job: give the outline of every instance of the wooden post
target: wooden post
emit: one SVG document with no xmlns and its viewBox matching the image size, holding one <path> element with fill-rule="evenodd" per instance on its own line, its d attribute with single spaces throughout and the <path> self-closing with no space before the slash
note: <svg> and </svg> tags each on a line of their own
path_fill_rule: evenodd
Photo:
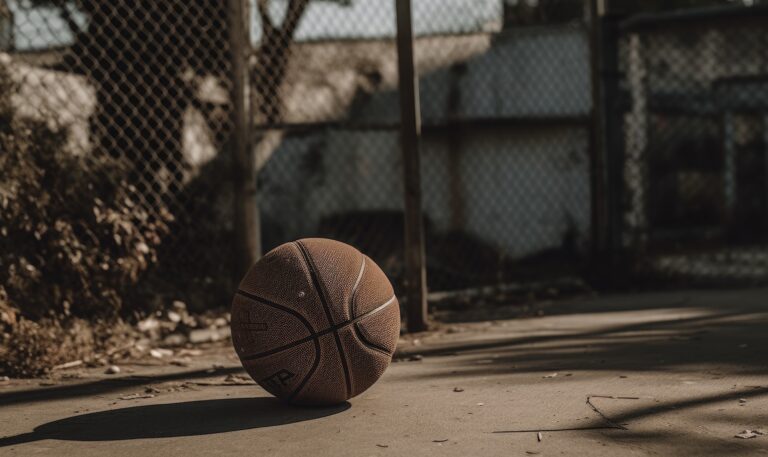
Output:
<svg viewBox="0 0 768 457">
<path fill-rule="evenodd" d="M 401 118 L 401 143 L 403 163 L 405 211 L 405 280 L 407 328 L 410 333 L 427 330 L 427 302 L 426 269 L 421 198 L 420 169 L 420 147 L 421 127 L 418 90 L 418 81 L 415 71 L 413 45 L 413 37 L 410 0 L 395 0 L 397 17 L 397 37 Z"/>
<path fill-rule="evenodd" d="M 235 263 L 233 275 L 236 285 L 261 254 L 259 213 L 256 184 L 256 168 L 248 133 L 251 120 L 248 87 L 249 82 L 248 59 L 250 55 L 250 44 L 248 0 L 229 0 L 229 35 L 231 74 L 231 134 L 229 143 L 233 160 L 234 198 Z"/>
</svg>

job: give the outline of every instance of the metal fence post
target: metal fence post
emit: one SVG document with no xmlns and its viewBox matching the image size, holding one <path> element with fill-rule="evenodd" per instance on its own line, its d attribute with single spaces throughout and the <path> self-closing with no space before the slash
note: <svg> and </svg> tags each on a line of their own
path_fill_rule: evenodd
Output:
<svg viewBox="0 0 768 457">
<path fill-rule="evenodd" d="M 410 0 L 395 0 L 397 17 L 397 38 L 401 119 L 401 144 L 403 159 L 405 214 L 405 283 L 407 303 L 407 329 L 411 332 L 424 331 L 427 327 L 427 292 L 420 175 L 420 147 L 421 127 L 418 92 L 418 81 L 415 71 L 413 45 L 413 37 Z"/>
<path fill-rule="evenodd" d="M 234 275 L 236 283 L 261 254 L 260 226 L 256 182 L 256 168 L 248 133 L 251 119 L 248 89 L 248 62 L 250 47 L 248 0 L 230 0 L 229 11 L 229 35 L 231 66 L 231 127 L 230 146 L 233 159 L 234 197 L 235 263 Z"/>
<path fill-rule="evenodd" d="M 590 138 L 590 157 L 591 165 L 590 169 L 591 189 L 591 260 L 599 265 L 603 263 L 608 251 L 608 211 L 607 194 L 606 145 L 604 132 L 606 127 L 605 122 L 605 109 L 601 51 L 602 47 L 600 42 L 602 38 L 601 28 L 604 11 L 604 0 L 587 0 L 589 15 L 589 28 L 592 104 Z"/>
<path fill-rule="evenodd" d="M 590 0 L 591 29 L 590 33 L 593 101 L 591 138 L 592 144 L 592 214 L 593 260 L 596 265 L 595 273 L 608 273 L 608 277 L 612 278 L 620 267 L 620 256 L 622 249 L 622 234 L 623 154 L 623 127 L 622 108 L 620 104 L 619 33 L 618 27 L 619 17 L 609 10 L 608 0 Z"/>
</svg>

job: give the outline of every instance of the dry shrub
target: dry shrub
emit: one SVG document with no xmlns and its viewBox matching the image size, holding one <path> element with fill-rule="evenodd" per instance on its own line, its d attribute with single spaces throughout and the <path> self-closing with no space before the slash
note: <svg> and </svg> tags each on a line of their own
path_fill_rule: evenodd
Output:
<svg viewBox="0 0 768 457">
<path fill-rule="evenodd" d="M 130 327 L 118 320 L 90 322 L 75 318 L 63 320 L 49 318 L 33 321 L 22 318 L 17 322 L 12 331 L 3 335 L 0 350 L 0 373 L 17 377 L 30 377 L 48 374 L 54 366 L 81 359 L 85 364 L 103 364 L 110 360 L 108 353 L 134 340 L 135 334 Z"/>
<path fill-rule="evenodd" d="M 156 261 L 157 250 L 171 216 L 152 216 L 135 197 L 136 191 L 125 181 L 124 174 L 113 160 L 95 153 L 88 157 L 76 156 L 62 149 L 67 131 L 53 131 L 43 124 L 17 118 L 8 98 L 14 88 L 0 61 L 0 333 L 3 339 L 0 364 L 8 375 L 33 375 L 42 373 L 66 357 L 71 359 L 80 350 L 92 350 L 100 345 L 94 338 L 96 326 L 85 331 L 75 318 L 80 317 L 95 322 L 102 320 L 116 322 L 120 313 L 133 310 L 144 301 L 135 288 L 142 276 Z M 170 214 L 161 208 L 159 214 Z"/>
<path fill-rule="evenodd" d="M 120 311 L 141 276 L 156 260 L 156 250 L 166 229 L 167 220 L 158 220 L 150 215 L 135 198 L 135 190 L 124 181 L 120 168 L 108 158 L 74 156 L 61 148 L 66 132 L 54 132 L 43 125 L 14 118 L 13 111 L 7 105 L 4 111 L 0 109 L 0 284 L 4 285 L 7 305 L 19 310 L 22 315 L 36 320 L 54 314 L 90 317 L 114 317 Z"/>
<path fill-rule="evenodd" d="M 0 371 L 14 376 L 25 377 L 37 376 L 47 373 L 53 366 L 73 360 L 81 358 L 84 352 L 84 348 L 93 348 L 92 334 L 88 332 L 82 332 L 77 329 L 65 329 L 57 319 L 46 319 L 36 322 L 24 319 L 20 319 L 11 333 L 6 334 L 3 347 L 0 351 Z"/>
</svg>

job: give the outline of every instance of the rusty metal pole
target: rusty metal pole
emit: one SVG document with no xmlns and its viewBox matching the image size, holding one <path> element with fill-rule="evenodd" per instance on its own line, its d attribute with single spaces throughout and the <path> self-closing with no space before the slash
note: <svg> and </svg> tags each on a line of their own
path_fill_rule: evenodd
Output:
<svg viewBox="0 0 768 457">
<path fill-rule="evenodd" d="M 405 281 L 407 329 L 410 333 L 427 330 L 427 294 L 425 254 L 420 179 L 420 149 L 421 127 L 417 76 L 415 70 L 413 44 L 413 37 L 410 0 L 395 0 L 396 4 L 400 103 L 401 113 L 401 142 L 404 179 L 405 227 Z"/>
<path fill-rule="evenodd" d="M 256 167 L 249 139 L 250 116 L 248 64 L 250 53 L 250 44 L 248 0 L 229 0 L 229 32 L 231 83 L 230 93 L 231 99 L 231 134 L 229 143 L 233 160 L 234 198 L 235 263 L 233 275 L 236 284 L 240 279 L 261 254 L 260 225 L 257 196 Z"/>
</svg>

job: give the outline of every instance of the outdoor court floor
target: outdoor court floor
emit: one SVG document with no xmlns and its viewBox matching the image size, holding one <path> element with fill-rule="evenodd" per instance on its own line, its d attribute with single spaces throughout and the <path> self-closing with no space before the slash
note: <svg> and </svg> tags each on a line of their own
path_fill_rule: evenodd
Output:
<svg viewBox="0 0 768 457">
<path fill-rule="evenodd" d="M 253 383 L 245 381 L 233 352 L 226 346 L 209 349 L 185 367 L 147 362 L 123 366 L 120 375 L 104 375 L 100 369 L 86 372 L 82 378 L 42 387 L 40 380 L 6 382 L 0 388 L 0 455 L 111 455 L 199 455 L 378 456 L 423 455 L 457 456 L 572 455 L 588 456 L 649 455 L 768 455 L 768 434 L 746 439 L 734 437 L 747 429 L 760 433 L 768 428 L 768 290 L 733 291 L 694 291 L 572 299 L 545 306 L 542 317 L 468 323 L 403 341 L 398 358 L 381 380 L 366 393 L 337 408 L 309 409 L 282 406 Z"/>
</svg>

